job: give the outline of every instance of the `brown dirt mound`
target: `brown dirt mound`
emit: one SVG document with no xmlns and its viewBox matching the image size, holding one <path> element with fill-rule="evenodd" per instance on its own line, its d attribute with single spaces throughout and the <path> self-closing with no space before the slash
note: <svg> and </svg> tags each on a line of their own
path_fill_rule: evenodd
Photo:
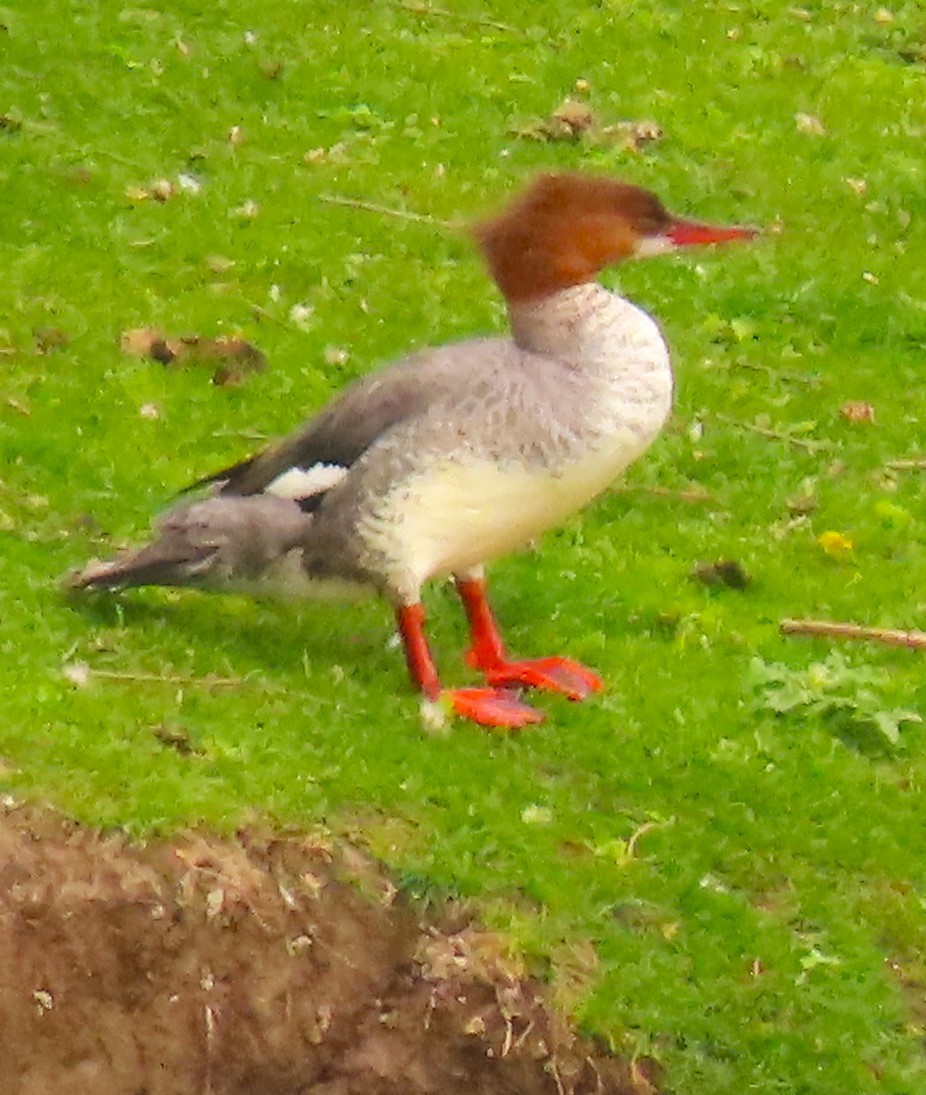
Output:
<svg viewBox="0 0 926 1095">
<path fill-rule="evenodd" d="M 191 1093 L 358 1095 L 591 1095 L 645 1095 L 654 1091 L 647 1067 L 629 1066 L 575 1035 L 545 1003 L 543 985 L 515 975 L 495 937 L 471 927 L 424 925 L 373 864 L 353 848 L 319 837 L 242 834 L 229 843 L 199 835 L 141 847 L 34 810 L 8 805 L 0 814 L 0 1089 L 11 1095 L 185 1095 Z"/>
</svg>

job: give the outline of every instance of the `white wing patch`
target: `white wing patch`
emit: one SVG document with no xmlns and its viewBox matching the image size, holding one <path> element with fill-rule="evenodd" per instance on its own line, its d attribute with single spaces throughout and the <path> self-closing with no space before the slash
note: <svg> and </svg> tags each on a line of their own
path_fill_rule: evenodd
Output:
<svg viewBox="0 0 926 1095">
<path fill-rule="evenodd" d="M 340 465 L 319 463 L 307 469 L 292 467 L 283 472 L 266 487 L 264 491 L 278 497 L 296 500 L 304 499 L 328 490 L 341 482 L 348 473 L 348 469 Z"/>
</svg>

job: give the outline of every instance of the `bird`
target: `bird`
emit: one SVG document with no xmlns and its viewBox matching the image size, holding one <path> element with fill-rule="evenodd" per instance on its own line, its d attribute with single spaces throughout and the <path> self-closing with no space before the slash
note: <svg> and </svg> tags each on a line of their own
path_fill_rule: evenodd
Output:
<svg viewBox="0 0 926 1095">
<path fill-rule="evenodd" d="M 649 257 L 687 246 L 750 239 L 758 230 L 742 226 L 719 227 L 670 214 L 656 194 L 608 175 L 574 171 L 539 174 L 498 213 L 472 225 L 472 236 L 506 305 L 510 333 L 467 339 L 416 352 L 355 380 L 290 436 L 191 485 L 200 495 L 180 500 L 157 521 L 153 539 L 106 562 L 92 561 L 67 579 L 71 589 L 113 590 L 153 585 L 319 597 L 377 593 L 391 604 L 411 680 L 426 707 L 491 728 L 513 730 L 543 721 L 543 712 L 524 701 L 524 688 L 547 690 L 579 701 L 604 688 L 598 673 L 567 657 L 514 658 L 509 654 L 490 604 L 484 567 L 562 523 L 606 489 L 657 438 L 672 408 L 674 382 L 668 347 L 653 317 L 598 281 L 601 271 L 628 259 Z M 483 686 L 448 688 L 443 684 L 428 642 L 421 590 L 431 579 L 452 578 L 470 630 L 466 663 L 484 677 Z"/>
</svg>

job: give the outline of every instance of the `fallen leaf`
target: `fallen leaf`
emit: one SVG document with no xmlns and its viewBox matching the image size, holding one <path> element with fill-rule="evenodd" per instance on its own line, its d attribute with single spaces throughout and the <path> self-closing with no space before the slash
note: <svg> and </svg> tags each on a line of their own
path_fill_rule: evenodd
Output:
<svg viewBox="0 0 926 1095">
<path fill-rule="evenodd" d="M 554 817 L 553 812 L 549 807 L 537 804 L 531 804 L 523 809 L 521 813 L 521 819 L 523 823 L 530 825 L 548 825 L 553 821 Z"/>
<path fill-rule="evenodd" d="M 181 173 L 176 183 L 166 178 L 157 179 L 145 185 L 132 184 L 126 187 L 124 192 L 127 199 L 135 205 L 149 200 L 153 200 L 160 203 L 166 203 L 179 193 L 198 194 L 202 188 L 201 184 L 195 177 L 188 173 Z"/>
<path fill-rule="evenodd" d="M 196 335 L 169 337 L 157 328 L 138 328 L 124 331 L 120 337 L 120 346 L 123 352 L 133 356 L 153 359 L 165 365 L 206 365 L 214 368 L 213 383 L 222 386 L 234 385 L 241 382 L 246 373 L 263 370 L 267 364 L 265 355 L 253 344 L 242 338 L 234 336 L 222 336 L 212 339 Z"/>
<path fill-rule="evenodd" d="M 742 590 L 746 589 L 752 580 L 750 576 L 738 561 L 732 560 L 720 560 L 710 563 L 699 563 L 692 569 L 690 577 L 707 585 L 714 586 L 722 585 L 733 589 Z"/>
<path fill-rule="evenodd" d="M 553 112 L 547 122 L 551 139 L 564 138 L 575 138 L 592 129 L 596 123 L 595 116 L 588 104 L 576 100 L 566 99 Z"/>
<path fill-rule="evenodd" d="M 350 356 L 349 351 L 343 348 L 334 346 L 325 346 L 323 353 L 324 362 L 328 365 L 341 365 L 346 364 Z"/>
<path fill-rule="evenodd" d="M 602 133 L 604 137 L 614 138 L 616 142 L 633 151 L 640 151 L 646 144 L 660 140 L 663 136 L 663 130 L 658 124 L 652 121 L 645 120 L 641 121 L 622 121 L 610 126 L 605 127 Z"/>
<path fill-rule="evenodd" d="M 169 179 L 158 179 L 149 187 L 150 196 L 160 202 L 165 202 L 171 198 L 176 191 L 174 186 Z"/>
<path fill-rule="evenodd" d="M 840 415 L 849 422 L 856 423 L 873 423 L 875 419 L 875 411 L 873 406 L 869 403 L 862 401 L 848 401 L 840 408 Z"/>
<path fill-rule="evenodd" d="M 795 123 L 798 131 L 803 134 L 814 136 L 825 136 L 826 130 L 821 120 L 816 116 L 803 112 L 797 112 L 794 116 Z"/>
<path fill-rule="evenodd" d="M 252 200 L 248 200 L 231 210 L 230 215 L 241 220 L 253 220 L 259 215 L 260 209 L 259 204 Z"/>
<path fill-rule="evenodd" d="M 576 141 L 585 140 L 596 145 L 621 146 L 629 150 L 639 151 L 646 143 L 660 139 L 663 135 L 661 127 L 655 122 L 647 120 L 624 120 L 604 125 L 588 104 L 575 99 L 567 98 L 547 117 L 512 130 L 512 135 L 526 139 L 544 141 Z"/>
<path fill-rule="evenodd" d="M 70 343 L 70 336 L 64 331 L 55 327 L 39 327 L 34 330 L 35 347 L 38 354 L 43 355 L 56 350 L 66 348 Z"/>
<path fill-rule="evenodd" d="M 341 164 L 349 163 L 348 148 L 346 142 L 340 141 L 327 148 L 323 147 L 316 147 L 304 153 L 303 159 L 305 163 L 312 164 L 326 162 Z"/>
<path fill-rule="evenodd" d="M 166 343 L 166 335 L 154 328 L 138 328 L 123 331 L 120 337 L 120 348 L 123 353 L 139 357 L 153 357 L 157 356 L 157 360 L 163 360 L 164 351 L 159 348 Z"/>
<path fill-rule="evenodd" d="M 212 255 L 206 258 L 206 264 L 211 273 L 218 275 L 223 275 L 227 273 L 236 265 L 234 260 L 221 255 Z"/>
<path fill-rule="evenodd" d="M 810 493 L 800 493 L 793 496 L 786 501 L 788 512 L 793 516 L 804 516 L 813 513 L 818 507 L 818 502 L 815 496 Z"/>
<path fill-rule="evenodd" d="M 188 756 L 195 753 L 199 755 L 201 751 L 195 748 L 188 732 L 180 726 L 164 723 L 152 727 L 151 731 L 154 737 L 162 744 L 176 751 L 181 755 Z"/>
</svg>

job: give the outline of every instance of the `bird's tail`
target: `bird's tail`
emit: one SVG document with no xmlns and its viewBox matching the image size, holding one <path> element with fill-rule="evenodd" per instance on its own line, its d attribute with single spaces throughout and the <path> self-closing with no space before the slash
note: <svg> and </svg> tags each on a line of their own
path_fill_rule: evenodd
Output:
<svg viewBox="0 0 926 1095">
<path fill-rule="evenodd" d="M 313 518 L 291 500 L 263 494 L 244 497 L 221 495 L 179 505 L 159 519 L 154 540 L 138 549 L 130 550 L 109 561 L 93 561 L 64 580 L 70 589 L 115 589 L 147 585 L 231 588 L 259 583 L 299 547 Z"/>
</svg>

